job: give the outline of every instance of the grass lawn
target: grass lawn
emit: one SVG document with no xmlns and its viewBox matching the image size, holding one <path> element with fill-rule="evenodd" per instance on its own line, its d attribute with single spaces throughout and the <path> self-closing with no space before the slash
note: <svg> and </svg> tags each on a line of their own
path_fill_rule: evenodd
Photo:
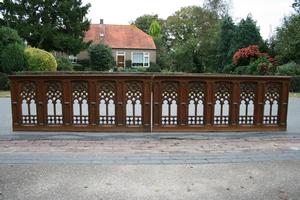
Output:
<svg viewBox="0 0 300 200">
<path fill-rule="evenodd" d="M 0 91 L 0 98 L 3 97 L 10 97 L 10 91 Z"/>
<path fill-rule="evenodd" d="M 296 97 L 300 98 L 300 93 L 290 93 L 290 97 Z"/>
</svg>

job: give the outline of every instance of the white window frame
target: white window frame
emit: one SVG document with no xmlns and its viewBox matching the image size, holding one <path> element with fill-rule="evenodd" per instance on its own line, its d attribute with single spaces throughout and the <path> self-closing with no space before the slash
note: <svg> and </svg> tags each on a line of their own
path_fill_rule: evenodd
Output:
<svg viewBox="0 0 300 200">
<path fill-rule="evenodd" d="M 131 67 L 143 67 L 147 68 L 150 67 L 150 53 L 148 52 L 131 52 Z M 133 54 L 135 53 L 143 53 L 143 65 L 141 66 L 133 66 Z M 145 65 L 145 59 L 147 56 L 148 60 L 147 65 Z"/>
<path fill-rule="evenodd" d="M 117 51 L 116 54 L 116 60 L 115 58 L 116 62 L 116 66 L 118 66 L 118 62 L 117 64 L 118 60 L 118 56 L 124 56 L 124 62 L 123 66 L 125 69 L 126 65 L 126 52 L 124 51 Z"/>
<path fill-rule="evenodd" d="M 71 55 L 68 56 L 69 61 L 73 64 L 77 64 L 78 59 L 77 56 Z"/>
</svg>

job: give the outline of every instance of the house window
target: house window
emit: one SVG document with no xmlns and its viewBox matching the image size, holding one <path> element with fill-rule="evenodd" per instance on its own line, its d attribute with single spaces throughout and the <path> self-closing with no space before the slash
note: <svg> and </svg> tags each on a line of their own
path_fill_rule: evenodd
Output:
<svg viewBox="0 0 300 200">
<path fill-rule="evenodd" d="M 69 59 L 72 64 L 76 64 L 77 62 L 77 56 L 71 55 L 69 55 Z"/>
<path fill-rule="evenodd" d="M 119 50 L 116 54 L 116 66 L 119 67 L 125 67 L 125 52 L 119 52 Z"/>
<path fill-rule="evenodd" d="M 133 52 L 132 55 L 132 66 L 135 67 L 149 67 L 150 58 L 148 57 L 150 57 L 148 52 Z"/>
<path fill-rule="evenodd" d="M 144 54 L 144 67 L 149 67 L 149 53 L 147 52 L 145 53 Z"/>
</svg>

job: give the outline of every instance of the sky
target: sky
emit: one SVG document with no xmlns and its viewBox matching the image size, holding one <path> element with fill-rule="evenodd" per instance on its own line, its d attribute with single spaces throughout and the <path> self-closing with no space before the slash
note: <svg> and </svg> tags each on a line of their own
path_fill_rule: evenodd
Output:
<svg viewBox="0 0 300 200">
<path fill-rule="evenodd" d="M 146 14 L 158 14 L 159 17 L 165 19 L 176 11 L 182 7 L 194 5 L 202 6 L 204 0 L 83 0 L 84 3 L 91 3 L 91 7 L 88 16 L 92 23 L 99 23 L 100 19 L 104 19 L 104 23 L 109 24 L 128 24 L 139 16 Z M 261 32 L 262 37 L 266 39 L 270 37 L 271 33 L 275 31 L 277 27 L 281 25 L 283 18 L 293 12 L 293 8 L 291 6 L 294 0 L 231 0 L 231 8 L 230 13 L 234 20 L 236 22 L 250 14 L 256 20 Z"/>
</svg>

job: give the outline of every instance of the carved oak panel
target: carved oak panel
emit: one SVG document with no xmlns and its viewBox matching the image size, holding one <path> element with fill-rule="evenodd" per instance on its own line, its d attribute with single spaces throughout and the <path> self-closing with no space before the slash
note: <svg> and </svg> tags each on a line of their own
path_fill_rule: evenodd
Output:
<svg viewBox="0 0 300 200">
<path fill-rule="evenodd" d="M 230 123 L 230 111 L 232 91 L 231 90 L 231 83 L 225 82 L 216 82 L 214 88 L 214 119 L 213 121 L 215 125 L 229 125 Z"/>
<path fill-rule="evenodd" d="M 98 83 L 98 93 L 99 113 L 99 125 L 115 125 L 116 115 L 116 83 L 112 81 L 103 81 Z"/>
<path fill-rule="evenodd" d="M 47 108 L 47 123 L 51 125 L 59 125 L 63 124 L 63 109 L 62 107 L 63 103 L 63 99 L 62 94 L 63 96 L 62 84 L 61 82 L 53 81 L 48 81 L 50 82 L 46 82 L 46 86 L 47 90 L 46 92 Z"/>
<path fill-rule="evenodd" d="M 281 87 L 282 87 L 280 83 L 267 83 L 266 85 L 266 89 L 264 97 L 264 109 L 263 124 L 268 125 L 275 125 L 279 123 L 279 108 L 281 91 Z"/>
<path fill-rule="evenodd" d="M 178 123 L 178 113 L 177 115 L 178 109 L 178 92 L 179 86 L 178 82 L 163 82 L 162 85 L 162 114 L 161 112 L 162 116 L 161 121 L 162 121 L 162 125 L 177 125 Z"/>
<path fill-rule="evenodd" d="M 125 83 L 126 85 L 126 91 L 125 95 L 126 105 L 126 125 L 142 125 L 142 115 L 143 109 L 142 111 L 143 99 L 142 101 L 143 93 L 143 86 L 142 82 L 134 81 L 129 81 Z"/>
<path fill-rule="evenodd" d="M 202 82 L 190 82 L 188 86 L 188 124 L 191 125 L 204 125 L 204 108 L 206 93 L 206 84 Z"/>
<path fill-rule="evenodd" d="M 256 89 L 257 85 L 258 84 L 249 82 L 250 83 L 241 83 L 240 86 L 241 90 L 240 94 L 240 98 L 239 117 L 239 124 L 242 125 L 252 125 L 255 123 L 254 120 L 255 103 L 256 99 Z"/>
<path fill-rule="evenodd" d="M 76 125 L 88 125 L 89 123 L 89 115 L 88 96 L 88 83 L 84 81 L 76 81 L 72 82 L 72 94 L 73 114 L 73 124 Z"/>
<path fill-rule="evenodd" d="M 36 85 L 34 82 L 29 81 L 27 82 L 23 82 L 19 84 L 21 84 L 20 95 L 19 93 L 21 100 L 21 124 L 37 124 L 37 102 Z"/>
</svg>

